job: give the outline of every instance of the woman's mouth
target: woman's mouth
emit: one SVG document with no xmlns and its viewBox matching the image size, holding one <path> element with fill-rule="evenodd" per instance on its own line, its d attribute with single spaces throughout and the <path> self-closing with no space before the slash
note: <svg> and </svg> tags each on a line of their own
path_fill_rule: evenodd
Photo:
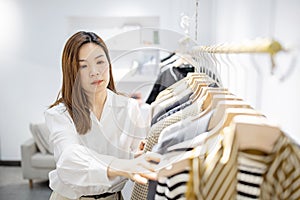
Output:
<svg viewBox="0 0 300 200">
<path fill-rule="evenodd" d="M 97 80 L 95 81 L 94 81 L 90 84 L 95 85 L 99 85 L 104 81 L 102 80 Z"/>
</svg>

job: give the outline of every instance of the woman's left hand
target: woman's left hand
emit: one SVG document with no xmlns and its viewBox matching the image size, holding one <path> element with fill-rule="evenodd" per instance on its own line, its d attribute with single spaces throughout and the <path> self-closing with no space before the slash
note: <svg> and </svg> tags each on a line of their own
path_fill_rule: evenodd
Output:
<svg viewBox="0 0 300 200">
<path fill-rule="evenodd" d="M 157 178 L 157 165 L 160 161 L 161 159 L 161 155 L 153 152 L 147 152 L 137 158 L 128 160 L 126 159 L 119 159 L 117 158 L 112 161 L 108 167 L 107 174 L 108 178 L 112 179 L 116 177 L 117 176 L 122 176 L 131 179 L 131 180 L 141 184 L 146 184 L 149 178 L 151 180 L 156 180 Z"/>
</svg>

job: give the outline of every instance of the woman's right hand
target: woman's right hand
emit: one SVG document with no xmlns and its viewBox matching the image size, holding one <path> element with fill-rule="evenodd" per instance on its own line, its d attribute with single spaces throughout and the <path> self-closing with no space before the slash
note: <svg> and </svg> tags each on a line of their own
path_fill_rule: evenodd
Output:
<svg viewBox="0 0 300 200">
<path fill-rule="evenodd" d="M 157 173 L 155 168 L 156 166 L 160 161 L 161 155 L 153 152 L 148 152 L 136 158 L 131 160 L 123 159 L 116 159 L 112 161 L 108 168 L 108 177 L 112 179 L 117 176 L 122 176 L 131 179 L 131 180 L 141 184 L 146 184 L 149 178 L 151 180 L 156 180 L 157 176 Z"/>
</svg>

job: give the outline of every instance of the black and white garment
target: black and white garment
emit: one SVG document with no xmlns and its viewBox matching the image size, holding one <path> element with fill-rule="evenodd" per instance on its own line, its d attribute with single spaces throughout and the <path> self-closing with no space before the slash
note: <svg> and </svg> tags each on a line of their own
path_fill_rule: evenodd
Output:
<svg viewBox="0 0 300 200">
<path fill-rule="evenodd" d="M 187 190 L 187 183 L 189 179 L 189 170 L 184 170 L 184 171 L 166 178 L 162 178 L 157 181 L 157 185 L 154 199 L 157 200 L 164 200 L 166 199 L 171 200 L 175 200 L 186 199 L 185 194 Z"/>
<path fill-rule="evenodd" d="M 188 73 L 190 72 L 194 72 L 195 68 L 190 65 L 181 65 L 183 66 L 176 67 L 172 67 L 160 73 L 153 87 L 149 96 L 146 101 L 146 103 L 150 104 L 155 101 L 156 98 L 159 93 L 176 82 L 187 76 Z"/>
</svg>

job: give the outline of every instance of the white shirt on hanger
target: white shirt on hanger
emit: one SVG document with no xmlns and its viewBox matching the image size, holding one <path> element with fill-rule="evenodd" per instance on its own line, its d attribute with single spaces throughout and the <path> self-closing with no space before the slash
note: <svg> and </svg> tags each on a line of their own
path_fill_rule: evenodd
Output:
<svg viewBox="0 0 300 200">
<path fill-rule="evenodd" d="M 88 195 L 101 194 L 107 192 L 116 192 L 122 189 L 126 181 L 124 177 L 118 177 L 112 180 L 107 177 L 107 167 L 114 158 L 130 159 L 134 157 L 134 152 L 138 147 L 140 141 L 145 138 L 150 126 L 150 120 L 144 120 L 141 116 L 139 107 L 137 101 L 117 94 L 107 89 L 107 97 L 100 121 L 91 111 L 91 128 L 85 135 L 79 135 L 76 130 L 75 125 L 64 104 L 62 103 L 49 109 L 45 113 L 45 119 L 50 132 L 49 140 L 54 150 L 54 156 L 56 163 L 56 169 L 49 173 L 50 188 L 61 195 L 72 199 L 76 199 L 83 195 Z"/>
</svg>

